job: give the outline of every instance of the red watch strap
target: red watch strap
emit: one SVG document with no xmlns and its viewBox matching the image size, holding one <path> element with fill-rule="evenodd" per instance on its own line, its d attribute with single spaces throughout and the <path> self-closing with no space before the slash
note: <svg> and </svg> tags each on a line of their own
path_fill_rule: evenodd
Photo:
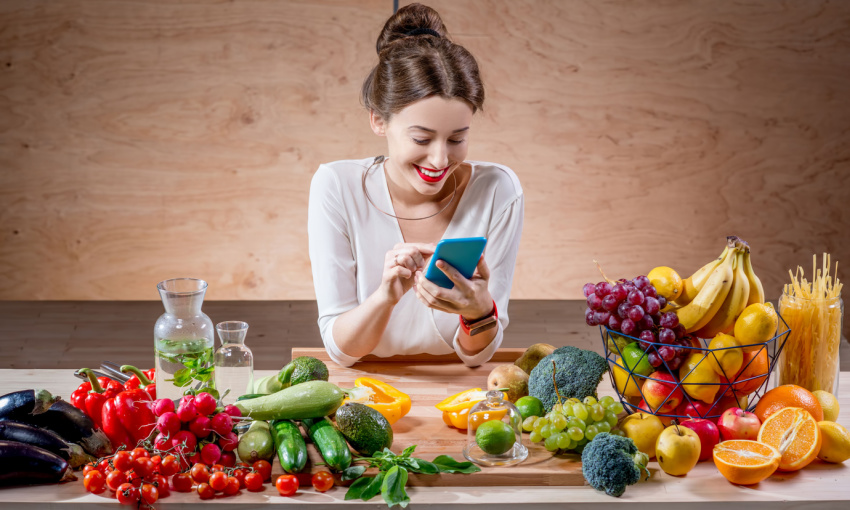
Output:
<svg viewBox="0 0 850 510">
<path fill-rule="evenodd" d="M 473 323 L 486 319 L 490 317 L 494 317 L 498 320 L 498 312 L 495 300 L 493 300 L 493 308 L 490 313 L 471 322 L 467 321 L 462 315 L 459 315 L 459 320 L 461 328 L 466 335 L 470 335 L 470 328 Z"/>
</svg>

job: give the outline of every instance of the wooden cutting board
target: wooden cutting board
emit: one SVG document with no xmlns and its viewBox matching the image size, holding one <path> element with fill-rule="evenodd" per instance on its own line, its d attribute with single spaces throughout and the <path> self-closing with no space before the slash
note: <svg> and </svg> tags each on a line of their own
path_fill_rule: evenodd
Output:
<svg viewBox="0 0 850 510">
<path fill-rule="evenodd" d="M 352 367 L 342 367 L 331 361 L 324 349 L 310 348 L 292 348 L 292 357 L 312 356 L 326 362 L 330 373 L 330 381 L 342 387 L 353 387 L 355 378 L 366 376 L 377 378 L 410 395 L 413 404 L 409 413 L 393 425 L 394 439 L 392 450 L 397 453 L 411 445 L 417 445 L 414 456 L 428 460 L 444 454 L 465 462 L 462 452 L 467 442 L 467 432 L 447 426 L 442 419 L 442 413 L 433 406 L 449 396 L 471 388 L 485 388 L 489 372 L 498 365 L 512 363 L 523 353 L 525 349 L 499 349 L 490 362 L 475 368 L 465 367 L 455 355 L 439 356 L 424 355 L 383 358 L 368 356 Z M 525 433 L 522 441 L 529 451 L 529 457 L 519 465 L 504 467 L 481 467 L 481 472 L 470 474 L 410 475 L 409 485 L 417 486 L 580 486 L 585 484 L 581 469 L 580 455 L 553 455 L 540 444 L 531 443 Z M 319 454 L 312 446 L 308 448 L 311 464 L 322 462 Z"/>
</svg>

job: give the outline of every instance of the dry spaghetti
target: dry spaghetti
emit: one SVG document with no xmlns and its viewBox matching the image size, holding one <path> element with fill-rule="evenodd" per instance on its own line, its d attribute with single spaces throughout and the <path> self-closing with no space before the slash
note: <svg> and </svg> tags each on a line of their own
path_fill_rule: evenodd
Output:
<svg viewBox="0 0 850 510">
<path fill-rule="evenodd" d="M 831 257 L 824 252 L 821 269 L 817 268 L 816 254 L 813 258 L 812 283 L 805 279 L 803 268 L 798 266 L 796 274 L 789 271 L 791 283 L 785 285 L 779 304 L 780 313 L 791 330 L 780 357 L 780 384 L 796 384 L 811 391 L 820 390 L 834 392 L 837 380 L 843 309 L 843 304 L 840 297 L 842 285 L 837 277 L 837 261 L 834 276 L 830 274 Z"/>
</svg>

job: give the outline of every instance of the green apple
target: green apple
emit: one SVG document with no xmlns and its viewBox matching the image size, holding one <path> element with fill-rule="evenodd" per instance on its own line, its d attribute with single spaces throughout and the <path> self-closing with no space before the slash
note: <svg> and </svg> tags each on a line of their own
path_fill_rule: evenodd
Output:
<svg viewBox="0 0 850 510">
<path fill-rule="evenodd" d="M 665 473 L 675 476 L 682 476 L 688 473 L 697 464 L 701 451 L 701 442 L 699 436 L 689 428 L 677 425 L 671 425 L 662 431 L 658 437 L 655 449 L 658 464 Z"/>
<path fill-rule="evenodd" d="M 651 458 L 656 457 L 656 443 L 659 436 L 664 430 L 664 425 L 658 417 L 652 414 L 640 412 L 629 415 L 622 420 L 619 427 L 634 443 L 638 450 L 646 454 Z"/>
</svg>

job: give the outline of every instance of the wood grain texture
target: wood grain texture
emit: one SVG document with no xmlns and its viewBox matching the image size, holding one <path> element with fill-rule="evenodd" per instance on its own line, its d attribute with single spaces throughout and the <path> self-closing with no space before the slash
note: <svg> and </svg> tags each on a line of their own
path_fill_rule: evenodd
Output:
<svg viewBox="0 0 850 510">
<path fill-rule="evenodd" d="M 307 250 L 306 207 L 310 178 L 320 162 L 385 153 L 381 140 L 372 135 L 357 97 L 361 81 L 375 61 L 374 41 L 392 6 L 388 0 L 190 2 L 9 0 L 0 9 L 0 299 L 154 299 L 156 281 L 189 274 L 210 281 L 209 299 L 313 299 Z M 506 163 L 518 173 L 526 195 L 526 216 L 512 296 L 524 299 L 576 299 L 584 282 L 599 279 L 591 260 L 598 259 L 611 277 L 633 277 L 659 265 L 670 265 L 686 276 L 719 253 L 727 233 L 749 240 L 769 300 L 777 297 L 791 267 L 810 265 L 811 254 L 827 251 L 838 261 L 850 261 L 850 116 L 850 3 L 821 1 L 570 1 L 496 0 L 462 2 L 432 1 L 455 39 L 479 58 L 488 99 L 472 130 L 470 158 Z"/>
</svg>

